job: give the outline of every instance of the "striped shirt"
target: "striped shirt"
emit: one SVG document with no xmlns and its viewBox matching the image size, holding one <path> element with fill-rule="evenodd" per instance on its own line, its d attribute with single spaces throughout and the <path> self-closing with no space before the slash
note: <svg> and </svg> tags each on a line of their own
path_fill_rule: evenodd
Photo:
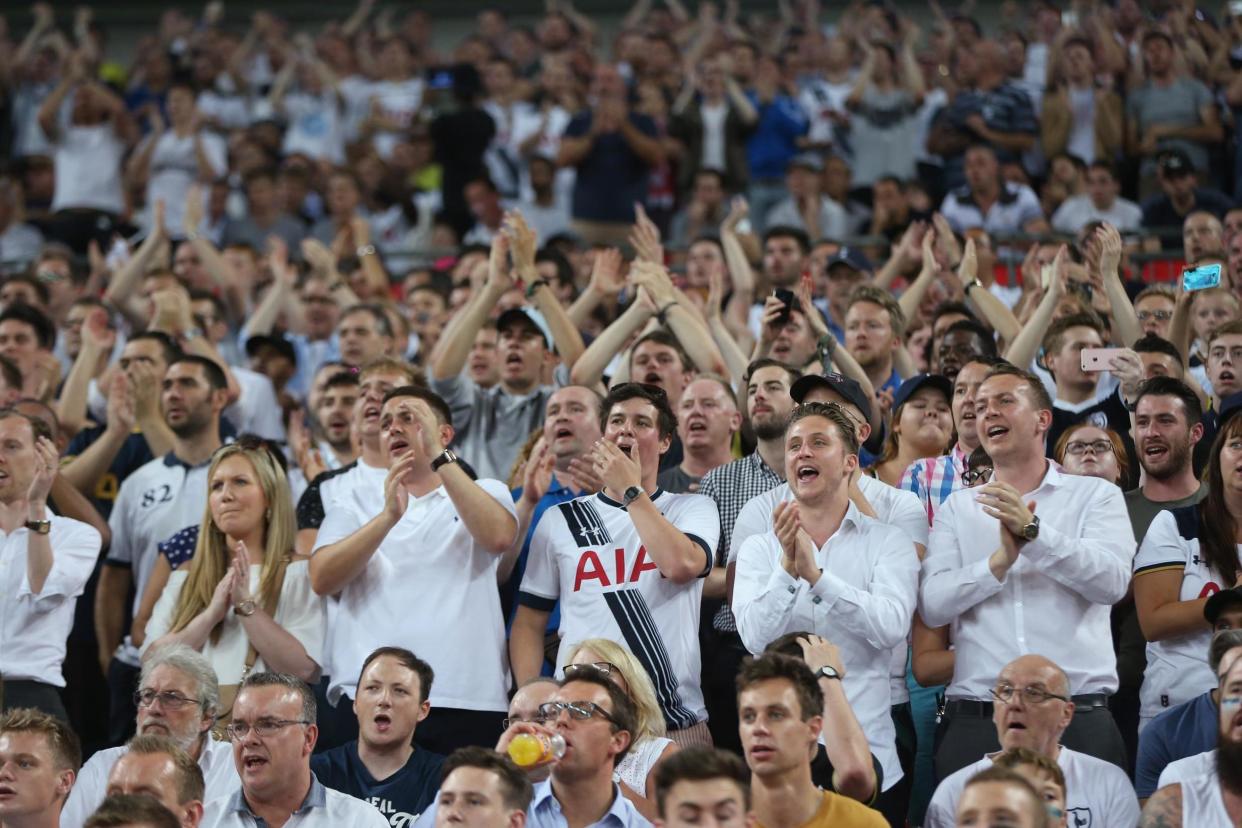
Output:
<svg viewBox="0 0 1242 828">
<path fill-rule="evenodd" d="M 929 526 L 933 523 L 936 509 L 950 494 L 965 487 L 960 474 L 967 468 L 967 455 L 961 448 L 960 443 L 955 443 L 951 452 L 946 455 L 925 458 L 914 461 L 903 473 L 897 488 L 912 492 L 918 497 L 924 506 Z"/>
</svg>

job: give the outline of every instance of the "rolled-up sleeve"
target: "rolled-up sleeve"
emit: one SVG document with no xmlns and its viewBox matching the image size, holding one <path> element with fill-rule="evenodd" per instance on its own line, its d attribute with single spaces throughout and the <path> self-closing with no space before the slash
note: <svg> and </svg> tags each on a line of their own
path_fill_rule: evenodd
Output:
<svg viewBox="0 0 1242 828">
<path fill-rule="evenodd" d="M 27 575 L 23 575 L 17 598 L 32 600 L 35 612 L 45 612 L 55 608 L 66 600 L 76 598 L 82 594 L 91 575 L 102 546 L 101 534 L 93 527 L 80 521 L 54 519 L 49 539 L 52 549 L 53 563 L 41 590 L 36 593 L 31 589 Z"/>
</svg>

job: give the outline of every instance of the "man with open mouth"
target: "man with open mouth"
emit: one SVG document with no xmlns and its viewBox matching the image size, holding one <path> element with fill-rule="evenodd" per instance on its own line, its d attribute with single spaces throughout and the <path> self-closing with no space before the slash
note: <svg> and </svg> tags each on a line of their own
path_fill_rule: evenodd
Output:
<svg viewBox="0 0 1242 828">
<path fill-rule="evenodd" d="M 81 765 L 81 748 L 77 737 L 69 726 L 59 719 L 30 708 L 14 708 L 0 716 L 0 824 L 38 828 L 55 828 Z"/>
</svg>

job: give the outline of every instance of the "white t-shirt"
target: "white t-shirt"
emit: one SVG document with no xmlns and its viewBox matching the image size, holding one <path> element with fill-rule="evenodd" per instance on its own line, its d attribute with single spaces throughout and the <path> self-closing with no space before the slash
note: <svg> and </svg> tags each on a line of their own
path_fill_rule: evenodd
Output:
<svg viewBox="0 0 1242 828">
<path fill-rule="evenodd" d="M 389 119 L 396 122 L 399 128 L 397 131 L 380 131 L 374 135 L 374 145 L 380 156 L 386 160 L 390 158 L 393 150 L 416 117 L 421 106 L 425 84 L 421 78 L 413 77 L 400 81 L 378 81 L 373 83 L 369 90 L 369 98 L 376 101 L 381 112 Z"/>
<path fill-rule="evenodd" d="M 1216 770 L 1216 751 L 1212 750 L 1178 760 L 1169 764 L 1159 778 L 1157 789 L 1174 784 L 1182 785 L 1182 825 L 1195 828 L 1235 828 L 1224 805 L 1220 782 Z"/>
<path fill-rule="evenodd" d="M 309 582 L 308 561 L 302 559 L 288 564 L 273 619 L 276 623 L 303 645 L 309 658 L 320 665 L 326 620 L 324 599 L 314 593 Z M 227 613 L 221 624 L 221 632 L 217 640 L 208 639 L 199 650 L 210 663 L 221 684 L 232 685 L 242 682 L 250 642 L 239 617 L 234 613 Z M 145 654 L 151 644 L 170 630 L 178 600 L 189 576 L 190 566 L 183 566 L 172 572 L 152 612 L 142 649 Z M 262 565 L 254 562 L 250 568 L 250 592 L 258 600 Z M 268 669 L 259 654 L 251 672 L 257 672 Z"/>
<path fill-rule="evenodd" d="M 126 149 L 124 142 L 118 137 L 112 124 L 106 123 L 94 126 L 76 126 L 71 123 L 70 106 L 61 109 L 58 139 L 54 143 L 55 188 L 51 208 L 53 212 L 71 208 L 93 209 L 120 215 L 124 210 L 124 204 L 121 165 Z"/>
<path fill-rule="evenodd" d="M 387 535 L 361 573 L 329 601 L 338 606 L 329 616 L 328 661 L 333 671 L 327 697 L 335 704 L 342 694 L 354 698 L 358 674 L 367 655 L 381 645 L 405 646 L 430 664 L 437 675 L 430 697 L 433 706 L 482 711 L 507 711 L 510 680 L 503 619 L 497 587 L 497 572 L 501 556 L 480 547 L 466 528 L 443 486 L 419 498 L 411 497 L 404 516 Z M 369 488 L 359 495 L 370 500 L 365 509 L 356 509 L 340 498 L 327 512 L 316 541 L 316 552 L 349 536 L 374 517 L 385 503 Z M 516 515 L 512 495 L 501 481 L 482 479 L 476 483 L 512 515 Z"/>
<path fill-rule="evenodd" d="M 702 152 L 700 167 L 706 169 L 713 169 L 722 171 L 726 169 L 725 148 L 725 124 L 728 113 L 728 105 L 723 102 L 715 106 L 704 103 L 699 106 L 703 125 Z"/>
<path fill-rule="evenodd" d="M 283 146 L 283 154 L 302 153 L 315 160 L 326 160 L 340 165 L 344 159 L 344 126 L 340 101 L 337 94 L 329 89 L 316 95 L 300 91 L 289 93 L 283 100 L 283 108 L 287 123 Z"/>
<path fill-rule="evenodd" d="M 532 154 L 555 160 L 558 153 L 562 135 L 574 114 L 556 104 L 547 110 L 546 116 L 547 120 L 544 126 L 544 111 L 533 107 L 518 111 L 515 115 L 513 126 L 513 141 L 518 146 L 544 127 L 540 137 L 532 150 Z M 554 184 L 557 202 L 561 204 L 571 204 L 577 169 L 570 166 L 558 168 L 555 173 Z M 524 165 L 522 173 L 521 198 L 528 201 L 533 199 L 534 195 L 529 180 L 529 165 Z"/>
<path fill-rule="evenodd" d="M 700 654 L 698 634 L 703 578 L 709 573 L 719 536 L 719 518 L 715 503 L 705 496 L 657 491 L 652 501 L 667 520 L 704 550 L 704 566 L 700 578 L 681 586 L 663 576 L 647 552 L 630 516 L 618 503 L 602 494 L 583 496 L 545 510 L 531 540 L 527 564 L 518 599 L 521 604 L 549 612 L 560 599 L 561 641 L 557 659 L 558 672 L 564 665 L 572 646 L 588 638 L 602 637 L 625 644 L 643 664 L 651 678 L 669 730 L 685 729 L 707 718 L 700 682 Z"/>
<path fill-rule="evenodd" d="M 181 235 L 186 198 L 190 188 L 200 180 L 194 135 L 178 136 L 169 129 L 157 138 L 151 139 L 156 141 L 150 164 L 150 172 L 147 189 L 147 204 L 154 205 L 159 199 L 165 203 L 165 225 L 176 235 Z M 220 177 L 227 171 L 226 148 L 223 140 L 214 134 L 203 131 L 201 135 L 204 152 L 212 169 L 212 177 Z"/>
<path fill-rule="evenodd" d="M 864 475 L 859 478 L 859 488 L 871 504 L 880 522 L 897 527 L 905 532 L 913 542 L 926 548 L 930 529 L 918 495 L 888 485 L 877 479 Z M 737 517 L 728 552 L 728 562 L 734 563 L 742 541 L 752 535 L 772 532 L 772 511 L 778 503 L 794 499 L 787 483 L 782 484 L 748 501 Z M 907 639 L 893 649 L 890 667 L 890 684 L 891 704 L 896 705 L 909 701 L 909 690 L 905 680 L 909 645 Z"/>
<path fill-rule="evenodd" d="M 1095 90 L 1089 87 L 1085 89 L 1069 89 L 1069 99 L 1071 114 L 1071 126 L 1066 151 L 1080 158 L 1087 164 L 1091 164 L 1095 159 L 1095 121 L 1096 115 Z"/>
<path fill-rule="evenodd" d="M 1197 697 L 1217 686 L 1217 681 L 1206 660 L 1212 632 L 1205 628 L 1198 631 L 1146 644 L 1147 662 L 1140 694 L 1140 713 L 1143 718 L 1151 718 L 1168 708 Z M 1134 576 L 1163 571 L 1178 571 L 1182 577 L 1178 601 L 1194 601 L 1221 591 L 1223 578 L 1210 568 L 1201 554 L 1197 531 L 1179 526 L 1174 513 L 1165 509 L 1155 516 L 1134 559 Z"/>
<path fill-rule="evenodd" d="M 1081 194 L 1067 199 L 1056 209 L 1050 222 L 1054 230 L 1064 233 L 1076 233 L 1091 221 L 1104 221 L 1114 225 L 1122 232 L 1138 230 L 1142 224 L 1142 211 L 1138 204 L 1118 196 L 1107 209 L 1101 210 L 1095 206 L 1088 194 Z"/>
<path fill-rule="evenodd" d="M 233 366 L 230 370 L 238 384 L 240 391 L 239 399 L 223 411 L 223 415 L 240 433 L 253 433 L 261 437 L 283 443 L 286 439 L 286 432 L 283 421 L 283 411 L 270 378 L 263 374 L 243 367 Z"/>
<path fill-rule="evenodd" d="M 1139 821 L 1140 811 L 1134 790 L 1123 770 L 1109 762 L 1061 747 L 1057 760 L 1066 781 L 1066 814 L 1068 825 L 1095 828 L 1133 828 Z M 993 765 L 993 756 L 987 756 L 945 778 L 936 789 L 928 808 L 923 828 L 953 828 L 958 801 L 967 781 L 977 773 Z M 1182 823 L 1188 826 L 1195 823 Z"/>
</svg>

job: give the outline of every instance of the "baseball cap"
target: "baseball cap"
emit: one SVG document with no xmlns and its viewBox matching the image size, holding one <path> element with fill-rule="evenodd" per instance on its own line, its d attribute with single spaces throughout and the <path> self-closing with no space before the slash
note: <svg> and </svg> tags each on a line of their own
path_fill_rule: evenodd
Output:
<svg viewBox="0 0 1242 828">
<path fill-rule="evenodd" d="M 1159 168 L 1167 175 L 1186 175 L 1194 172 L 1194 166 L 1187 154 L 1179 149 L 1168 149 L 1159 154 Z"/>
<path fill-rule="evenodd" d="M 551 331 L 546 321 L 540 313 L 533 308 L 524 306 L 517 308 L 512 308 L 502 313 L 497 320 L 497 330 L 502 331 L 514 324 L 522 325 L 540 334 L 545 341 L 545 345 L 550 346 L 552 342 Z"/>
<path fill-rule="evenodd" d="M 1214 627 L 1221 613 L 1234 606 L 1242 604 L 1242 590 L 1233 588 L 1219 591 L 1206 600 L 1203 612 L 1206 620 Z"/>
<path fill-rule="evenodd" d="M 892 410 L 895 411 L 915 393 L 925 387 L 931 387 L 942 392 L 948 401 L 952 401 L 952 385 L 947 377 L 938 374 L 920 373 L 912 376 L 902 383 L 893 395 Z"/>
<path fill-rule="evenodd" d="M 857 381 L 838 373 L 830 372 L 829 373 L 804 375 L 791 386 L 790 395 L 796 403 L 801 404 L 808 393 L 816 388 L 826 388 L 845 399 L 848 403 L 859 409 L 865 419 L 870 417 L 871 410 L 870 405 L 862 388 Z"/>
<path fill-rule="evenodd" d="M 840 264 L 844 265 L 860 273 L 870 273 L 873 268 L 872 264 L 859 248 L 848 246 L 843 246 L 828 259 L 825 266 L 830 277 L 833 266 Z"/>
<path fill-rule="evenodd" d="M 248 357 L 253 358 L 263 347 L 270 347 L 293 364 L 297 364 L 296 352 L 292 343 L 283 336 L 275 335 L 256 335 L 248 338 L 245 343 L 245 351 Z"/>
<path fill-rule="evenodd" d="M 788 163 L 786 169 L 792 169 L 798 167 L 804 168 L 818 173 L 823 172 L 824 168 L 823 159 L 819 154 L 811 152 L 806 152 L 795 155 Z"/>
</svg>

